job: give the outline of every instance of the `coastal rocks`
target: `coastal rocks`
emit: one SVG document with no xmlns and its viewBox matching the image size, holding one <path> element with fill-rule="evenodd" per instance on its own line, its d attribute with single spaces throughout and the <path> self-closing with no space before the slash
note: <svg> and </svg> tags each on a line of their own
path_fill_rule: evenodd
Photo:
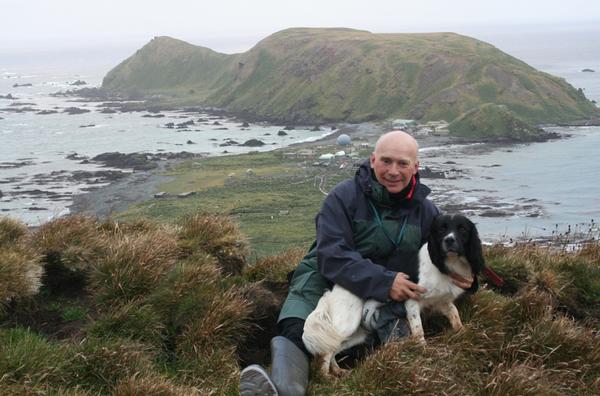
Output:
<svg viewBox="0 0 600 396">
<path fill-rule="evenodd" d="M 158 167 L 158 162 L 164 160 L 181 160 L 195 157 L 196 154 L 184 151 L 176 153 L 161 153 L 157 154 L 143 153 L 130 153 L 128 154 L 116 152 L 109 152 L 100 154 L 90 159 L 93 161 L 102 163 L 105 167 L 111 167 L 123 169 L 132 169 L 135 171 L 142 171 L 154 169 Z"/>
<path fill-rule="evenodd" d="M 240 146 L 253 147 L 259 147 L 264 145 L 266 144 L 262 141 L 257 139 L 251 139 L 246 141 Z"/>
<path fill-rule="evenodd" d="M 195 125 L 195 123 L 193 120 L 189 120 L 184 122 L 176 124 L 175 123 L 175 128 L 178 129 L 184 129 L 189 127 L 190 126 Z"/>
<path fill-rule="evenodd" d="M 83 125 L 80 125 L 79 128 L 86 128 L 95 127 L 95 124 L 87 124 Z"/>
<path fill-rule="evenodd" d="M 6 95 L 0 95 L 0 99 L 14 100 L 18 99 L 16 98 L 10 93 Z"/>
<path fill-rule="evenodd" d="M 235 145 L 239 145 L 239 143 L 238 142 L 231 139 L 229 139 L 225 142 L 219 145 L 221 147 L 225 147 Z"/>
<path fill-rule="evenodd" d="M 1 110 L 9 112 L 18 113 L 31 112 L 35 112 L 39 111 L 38 109 L 28 106 L 24 107 L 13 107 L 15 106 L 21 106 L 22 104 L 18 103 L 20 104 L 11 104 L 12 107 L 5 108 L 1 109 Z"/>
<path fill-rule="evenodd" d="M 446 177 L 445 172 L 441 171 L 436 171 L 432 169 L 429 167 L 425 167 L 419 170 L 419 174 L 422 178 L 435 179 L 445 179 Z"/>
<path fill-rule="evenodd" d="M 107 107 L 103 108 L 100 112 L 100 113 L 105 114 L 110 114 L 117 113 L 117 111 L 113 109 Z"/>
<path fill-rule="evenodd" d="M 63 113 L 66 113 L 70 115 L 74 115 L 86 113 L 90 112 L 90 110 L 89 109 L 85 109 L 74 107 L 68 107 L 63 110 Z"/>
<path fill-rule="evenodd" d="M 31 87 L 34 85 L 30 83 L 28 83 L 20 84 L 16 83 L 14 85 L 13 83 L 13 88 L 22 87 Z"/>
<path fill-rule="evenodd" d="M 594 70 L 589 68 L 585 68 L 580 71 L 585 72 L 590 72 L 592 73 L 596 71 Z"/>
<path fill-rule="evenodd" d="M 74 86 L 78 86 L 87 85 L 87 82 L 80 80 L 76 80 L 75 82 L 71 83 L 69 83 L 69 85 Z"/>
<path fill-rule="evenodd" d="M 83 160 L 87 160 L 88 159 L 86 156 L 82 156 L 77 153 L 71 153 L 65 157 L 66 159 L 79 161 Z"/>
<path fill-rule="evenodd" d="M 142 153 L 133 153 L 127 154 L 116 152 L 109 152 L 100 154 L 92 158 L 93 161 L 102 162 L 105 166 L 119 168 L 131 168 L 135 170 L 148 170 L 156 168 L 157 164 L 153 162 L 152 156 Z"/>
<path fill-rule="evenodd" d="M 22 160 L 18 162 L 0 162 L 0 169 L 11 169 L 18 168 L 30 165 L 32 165 L 34 162 L 30 160 Z"/>
<path fill-rule="evenodd" d="M 38 112 L 35 114 L 40 115 L 44 115 L 55 114 L 59 112 L 55 110 L 54 110 L 42 110 Z"/>
<path fill-rule="evenodd" d="M 279 131 L 278 131 L 277 135 L 280 136 L 286 136 L 288 135 L 285 131 L 281 130 Z"/>
</svg>

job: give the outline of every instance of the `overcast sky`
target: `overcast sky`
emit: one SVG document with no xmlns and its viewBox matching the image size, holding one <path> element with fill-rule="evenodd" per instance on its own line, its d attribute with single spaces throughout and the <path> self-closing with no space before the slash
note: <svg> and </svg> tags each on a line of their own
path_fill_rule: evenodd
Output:
<svg viewBox="0 0 600 396">
<path fill-rule="evenodd" d="M 274 0 L 94 0 L 0 0 L 2 34 L 0 38 L 0 49 L 56 48 L 119 42 L 138 48 L 157 35 L 167 35 L 224 52 L 244 51 L 269 34 L 288 27 L 346 27 L 382 32 L 450 31 L 467 34 L 474 31 L 514 24 L 533 27 L 539 24 L 558 28 L 600 25 L 600 0 L 332 0 L 306 0 L 296 1 Z"/>
</svg>

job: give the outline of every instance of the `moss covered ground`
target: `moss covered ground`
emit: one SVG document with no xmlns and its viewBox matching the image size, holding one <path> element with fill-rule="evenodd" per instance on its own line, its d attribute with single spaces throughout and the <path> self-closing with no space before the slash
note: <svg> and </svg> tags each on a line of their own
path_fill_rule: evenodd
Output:
<svg viewBox="0 0 600 396">
<path fill-rule="evenodd" d="M 160 190 L 169 193 L 169 198 L 156 199 L 138 204 L 118 216 L 122 220 L 144 218 L 167 222 L 172 222 L 189 212 L 198 211 L 231 215 L 236 219 L 241 229 L 249 238 L 253 255 L 259 257 L 277 253 L 292 247 L 308 248 L 315 235 L 314 218 L 320 207 L 324 196 L 320 189 L 327 191 L 338 182 L 354 174 L 353 159 L 336 160 L 325 166 L 315 166 L 316 158 L 284 158 L 285 151 L 269 152 L 207 158 L 186 162 L 169 172 L 175 179 L 160 186 Z M 187 198 L 179 198 L 175 195 L 188 192 L 195 192 Z M 324 152 L 335 147 L 323 147 Z M 346 164 L 345 169 L 339 169 L 341 164 Z M 317 158 L 320 151 L 314 150 Z"/>
</svg>

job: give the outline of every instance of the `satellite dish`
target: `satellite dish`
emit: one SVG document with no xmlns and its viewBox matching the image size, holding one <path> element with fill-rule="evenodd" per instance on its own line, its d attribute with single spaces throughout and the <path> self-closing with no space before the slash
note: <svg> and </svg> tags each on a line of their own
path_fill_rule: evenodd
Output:
<svg viewBox="0 0 600 396">
<path fill-rule="evenodd" d="M 351 137 L 346 134 L 342 134 L 338 136 L 337 140 L 337 144 L 341 146 L 347 146 L 351 144 Z"/>
</svg>

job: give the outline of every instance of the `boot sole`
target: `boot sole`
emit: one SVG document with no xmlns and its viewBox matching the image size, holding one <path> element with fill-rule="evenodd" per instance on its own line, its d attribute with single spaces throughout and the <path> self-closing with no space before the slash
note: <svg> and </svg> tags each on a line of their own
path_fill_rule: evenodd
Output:
<svg viewBox="0 0 600 396">
<path fill-rule="evenodd" d="M 278 396 L 278 393 L 274 384 L 265 370 L 260 366 L 256 365 L 252 365 L 247 367 L 241 372 L 239 389 L 241 396 Z"/>
</svg>

